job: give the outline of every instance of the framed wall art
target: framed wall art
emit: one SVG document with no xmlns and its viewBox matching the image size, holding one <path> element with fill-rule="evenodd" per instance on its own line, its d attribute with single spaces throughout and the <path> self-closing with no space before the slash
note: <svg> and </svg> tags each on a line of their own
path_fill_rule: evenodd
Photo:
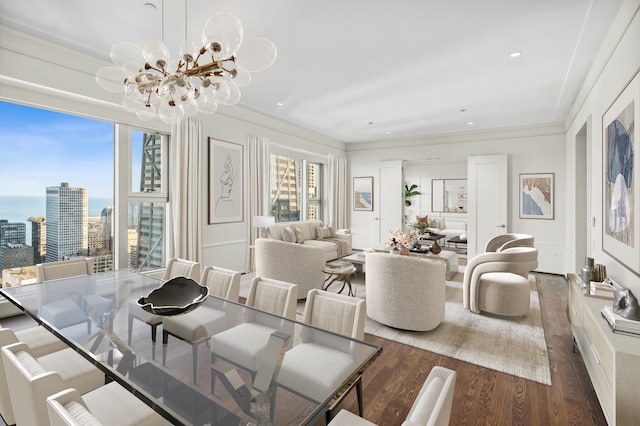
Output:
<svg viewBox="0 0 640 426">
<path fill-rule="evenodd" d="M 640 74 L 636 74 L 604 114 L 602 123 L 603 133 L 603 226 L 602 249 L 635 273 L 640 273 L 640 236 L 639 215 L 640 199 L 638 181 L 638 168 L 640 157 L 638 149 L 639 136 L 637 124 L 640 120 Z"/>
<path fill-rule="evenodd" d="M 368 177 L 353 177 L 353 210 L 358 211 L 373 211 L 373 176 Z"/>
<path fill-rule="evenodd" d="M 243 222 L 243 146 L 241 145 L 209 138 L 209 219 L 208 224 L 235 222 Z"/>
<path fill-rule="evenodd" d="M 535 174 L 520 174 L 519 185 L 520 212 L 519 217 L 526 219 L 554 219 L 554 173 L 537 173 Z"/>
</svg>

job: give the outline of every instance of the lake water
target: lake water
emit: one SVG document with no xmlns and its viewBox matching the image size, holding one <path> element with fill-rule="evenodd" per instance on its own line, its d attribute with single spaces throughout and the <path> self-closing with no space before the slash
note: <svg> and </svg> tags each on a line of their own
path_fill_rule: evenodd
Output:
<svg viewBox="0 0 640 426">
<path fill-rule="evenodd" d="M 32 216 L 46 216 L 46 196 L 0 196 L 0 219 L 7 219 L 10 223 L 21 222 L 27 224 L 27 244 L 31 245 L 31 227 L 28 218 Z M 104 207 L 113 205 L 112 199 L 103 197 L 88 197 L 88 213 L 89 217 L 96 216 L 100 216 Z"/>
</svg>

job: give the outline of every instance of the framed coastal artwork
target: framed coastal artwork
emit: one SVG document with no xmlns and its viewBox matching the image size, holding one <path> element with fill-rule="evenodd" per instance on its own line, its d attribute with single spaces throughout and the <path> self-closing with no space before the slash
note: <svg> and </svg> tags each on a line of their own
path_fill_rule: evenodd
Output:
<svg viewBox="0 0 640 426">
<path fill-rule="evenodd" d="M 373 176 L 368 177 L 353 177 L 353 210 L 358 211 L 373 211 Z"/>
<path fill-rule="evenodd" d="M 554 219 L 554 173 L 537 173 L 535 174 L 520 174 L 519 186 L 520 212 L 520 218 L 529 219 Z"/>
<path fill-rule="evenodd" d="M 209 224 L 233 222 L 243 222 L 243 146 L 241 145 L 209 138 L 209 174 L 208 178 L 209 188 Z"/>
<path fill-rule="evenodd" d="M 640 120 L 640 75 L 636 73 L 604 114 L 602 122 L 603 134 L 603 227 L 602 249 L 635 273 L 640 273 L 640 228 L 639 224 L 640 202 L 638 179 L 638 169 L 640 158 L 638 149 L 639 131 L 636 125 Z"/>
</svg>

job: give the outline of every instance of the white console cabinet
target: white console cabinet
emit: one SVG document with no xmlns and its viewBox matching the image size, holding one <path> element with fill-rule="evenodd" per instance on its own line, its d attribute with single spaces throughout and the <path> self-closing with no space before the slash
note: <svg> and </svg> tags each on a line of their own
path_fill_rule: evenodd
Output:
<svg viewBox="0 0 640 426">
<path fill-rule="evenodd" d="M 613 301 L 584 295 L 580 283 L 580 277 L 575 274 L 568 274 L 568 315 L 576 345 L 578 346 L 606 418 L 609 424 L 621 426 L 640 424 L 640 336 L 636 337 L 612 332 L 600 312 L 603 306 L 612 305 Z"/>
</svg>

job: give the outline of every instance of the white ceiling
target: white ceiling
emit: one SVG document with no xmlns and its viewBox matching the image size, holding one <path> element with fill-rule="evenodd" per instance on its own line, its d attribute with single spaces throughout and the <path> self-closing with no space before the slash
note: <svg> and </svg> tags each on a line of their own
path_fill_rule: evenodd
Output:
<svg viewBox="0 0 640 426">
<path fill-rule="evenodd" d="M 304 1 L 300 0 L 189 0 L 185 9 L 185 0 L 22 0 L 18 1 L 0 0 L 0 24 L 28 33 L 109 61 L 109 47 L 120 40 L 142 44 L 145 40 L 164 38 L 174 56 L 186 33 L 189 40 L 200 42 L 200 33 L 209 15 L 224 10 L 233 13 L 243 22 L 245 36 L 261 36 L 271 39 L 279 49 L 276 63 L 266 71 L 254 74 L 252 84 L 242 89 L 241 106 L 346 142 L 412 138 L 431 135 L 558 123 L 564 121 L 579 91 L 594 57 L 622 0 L 351 0 Z M 521 57 L 513 59 L 508 54 L 521 51 Z M 163 1 L 165 10 L 164 29 L 162 25 Z M 150 8 L 144 3 L 154 3 L 158 8 Z"/>
</svg>

